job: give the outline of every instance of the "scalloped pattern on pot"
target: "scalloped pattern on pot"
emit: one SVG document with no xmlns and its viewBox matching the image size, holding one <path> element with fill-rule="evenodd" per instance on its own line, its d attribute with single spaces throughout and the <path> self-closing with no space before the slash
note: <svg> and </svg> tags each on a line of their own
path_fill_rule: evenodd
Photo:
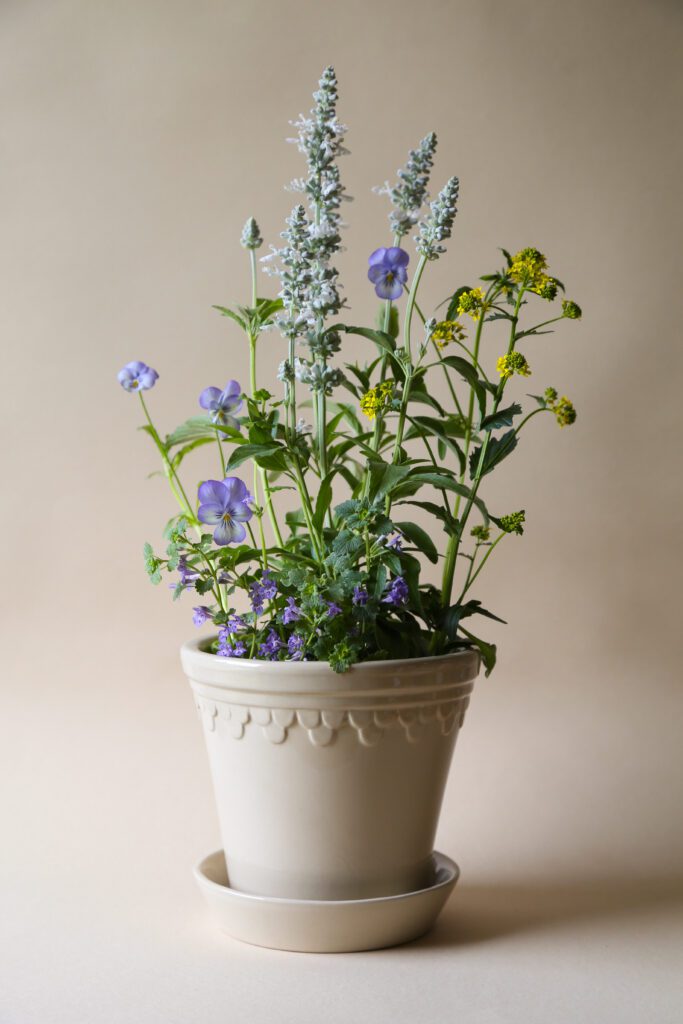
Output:
<svg viewBox="0 0 683 1024">
<path fill-rule="evenodd" d="M 388 708 L 352 710 L 327 709 L 323 710 L 272 708 L 260 706 L 250 707 L 196 697 L 196 707 L 208 731 L 216 731 L 218 722 L 234 739 L 242 739 L 248 724 L 260 728 L 266 739 L 275 744 L 284 743 L 290 728 L 297 726 L 304 729 L 313 745 L 322 747 L 331 743 L 340 729 L 347 727 L 354 731 L 362 745 L 370 747 L 375 745 L 387 729 L 401 728 L 408 742 L 415 743 L 419 741 L 426 727 L 438 721 L 442 735 L 449 735 L 453 730 L 462 726 L 470 696 L 464 695 L 454 700 L 417 707 L 396 709 Z"/>
</svg>

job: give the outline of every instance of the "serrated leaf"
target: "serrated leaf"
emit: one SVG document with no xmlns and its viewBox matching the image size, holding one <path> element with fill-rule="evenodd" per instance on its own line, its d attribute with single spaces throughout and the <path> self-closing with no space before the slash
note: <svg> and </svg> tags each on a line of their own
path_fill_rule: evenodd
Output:
<svg viewBox="0 0 683 1024">
<path fill-rule="evenodd" d="M 213 308 L 220 312 L 224 316 L 231 318 L 234 321 L 244 330 L 246 330 L 246 322 L 236 313 L 232 310 L 230 308 L 218 305 L 214 305 Z"/>
<path fill-rule="evenodd" d="M 513 403 L 512 405 L 495 413 L 485 417 L 480 424 L 480 430 L 494 430 L 504 426 L 512 426 L 514 417 L 522 414 L 522 407 L 517 403 Z"/>
<path fill-rule="evenodd" d="M 517 447 L 517 433 L 512 430 L 505 433 L 499 438 L 490 437 L 487 445 L 483 463 L 480 473 L 480 477 L 485 476 L 504 460 Z M 482 450 L 482 446 L 477 446 L 470 455 L 470 476 L 473 480 L 477 474 Z"/>
</svg>

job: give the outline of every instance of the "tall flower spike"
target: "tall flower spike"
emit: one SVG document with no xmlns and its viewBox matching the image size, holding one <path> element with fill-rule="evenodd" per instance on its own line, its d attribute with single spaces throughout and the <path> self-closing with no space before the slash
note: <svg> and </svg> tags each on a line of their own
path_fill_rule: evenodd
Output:
<svg viewBox="0 0 683 1024">
<path fill-rule="evenodd" d="M 427 189 L 437 143 L 437 135 L 432 132 L 421 140 L 416 149 L 410 151 L 406 166 L 397 172 L 398 182 L 392 187 L 387 183 L 376 192 L 388 195 L 394 207 L 389 216 L 392 232 L 399 239 L 408 233 L 417 222 L 422 205 L 428 197 Z"/>
<path fill-rule="evenodd" d="M 243 247 L 249 250 L 254 250 L 260 247 L 263 243 L 258 224 L 254 218 L 250 216 L 245 224 L 241 234 L 240 243 Z"/>
<path fill-rule="evenodd" d="M 459 193 L 459 179 L 454 176 L 445 185 L 435 200 L 431 201 L 429 213 L 421 223 L 415 240 L 418 251 L 429 260 L 436 260 L 446 249 L 440 243 L 450 238 L 453 224 L 457 209 L 457 201 Z"/>
</svg>

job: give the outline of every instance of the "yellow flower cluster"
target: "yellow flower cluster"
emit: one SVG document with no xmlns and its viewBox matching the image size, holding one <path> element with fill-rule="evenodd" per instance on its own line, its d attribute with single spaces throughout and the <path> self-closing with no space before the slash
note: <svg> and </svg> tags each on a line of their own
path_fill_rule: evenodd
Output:
<svg viewBox="0 0 683 1024">
<path fill-rule="evenodd" d="M 441 348 L 454 341 L 462 341 L 466 336 L 466 331 L 463 325 L 456 321 L 441 321 L 436 324 L 431 334 L 432 340 Z"/>
<path fill-rule="evenodd" d="M 556 404 L 553 410 L 556 416 L 557 421 L 561 427 L 573 424 L 578 416 L 572 403 L 567 396 L 562 396 Z"/>
<path fill-rule="evenodd" d="M 378 414 L 383 413 L 390 405 L 393 398 L 395 387 L 394 382 L 390 381 L 385 381 L 367 391 L 362 397 L 360 401 L 361 410 L 368 419 L 374 420 Z"/>
<path fill-rule="evenodd" d="M 547 268 L 547 259 L 539 250 L 532 247 L 526 247 L 513 256 L 509 272 L 510 278 L 520 284 L 544 298 L 551 301 L 556 297 L 558 286 L 556 281 L 545 272 Z"/>
<path fill-rule="evenodd" d="M 485 310 L 484 297 L 484 291 L 480 288 L 475 288 L 462 294 L 459 299 L 458 310 L 458 315 L 467 314 L 475 320 L 479 320 L 482 314 Z"/>
<path fill-rule="evenodd" d="M 521 353 L 517 351 L 512 352 L 499 358 L 497 362 L 497 370 L 501 378 L 505 380 L 514 374 L 518 374 L 526 377 L 531 375 L 531 370 L 525 356 Z"/>
</svg>

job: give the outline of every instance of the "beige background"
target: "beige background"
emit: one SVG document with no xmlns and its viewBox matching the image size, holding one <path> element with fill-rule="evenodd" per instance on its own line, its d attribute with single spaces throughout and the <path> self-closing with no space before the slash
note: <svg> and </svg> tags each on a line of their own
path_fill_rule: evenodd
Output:
<svg viewBox="0 0 683 1024">
<path fill-rule="evenodd" d="M 213 0 L 5 0 L 0 7 L 0 125 L 2 181 L 3 499 L 2 873 L 0 1021 L 4 1024 L 127 1020 L 141 1022 L 423 1020 L 480 1022 L 679 1021 L 683 992 L 673 968 L 680 945 L 681 608 L 680 317 L 682 6 L 675 2 L 444 0 L 338 3 Z M 505 543 L 479 594 L 511 623 L 493 631 L 502 646 L 498 671 L 480 684 L 457 753 L 438 843 L 461 862 L 464 877 L 435 934 L 411 947 L 372 955 L 318 959 L 238 947 L 213 930 L 189 875 L 191 864 L 218 843 L 201 736 L 175 652 L 192 630 L 188 601 L 175 604 L 145 582 L 139 550 L 172 512 L 149 445 L 137 432 L 137 404 L 118 387 L 114 374 L 125 361 L 143 357 L 162 374 L 150 401 L 163 430 L 193 413 L 200 389 L 246 373 L 246 353 L 237 334 L 209 306 L 248 296 L 247 266 L 237 235 L 251 212 L 274 241 L 292 201 L 281 185 L 301 168 L 286 122 L 307 107 L 318 72 L 329 61 L 337 66 L 351 151 L 342 171 L 353 196 L 342 274 L 357 322 L 375 311 L 364 268 L 367 252 L 387 241 L 386 203 L 368 190 L 392 175 L 419 138 L 433 127 L 441 138 L 435 180 L 458 173 L 463 193 L 451 252 L 425 280 L 426 303 L 497 265 L 497 246 L 539 245 L 585 311 L 584 319 L 528 346 L 536 386 L 555 385 L 575 399 L 580 418 L 571 432 L 542 421 L 493 481 L 488 497 L 495 509 L 527 508 L 527 534 Z M 282 356 L 282 342 L 265 339 L 262 381 Z"/>
</svg>

